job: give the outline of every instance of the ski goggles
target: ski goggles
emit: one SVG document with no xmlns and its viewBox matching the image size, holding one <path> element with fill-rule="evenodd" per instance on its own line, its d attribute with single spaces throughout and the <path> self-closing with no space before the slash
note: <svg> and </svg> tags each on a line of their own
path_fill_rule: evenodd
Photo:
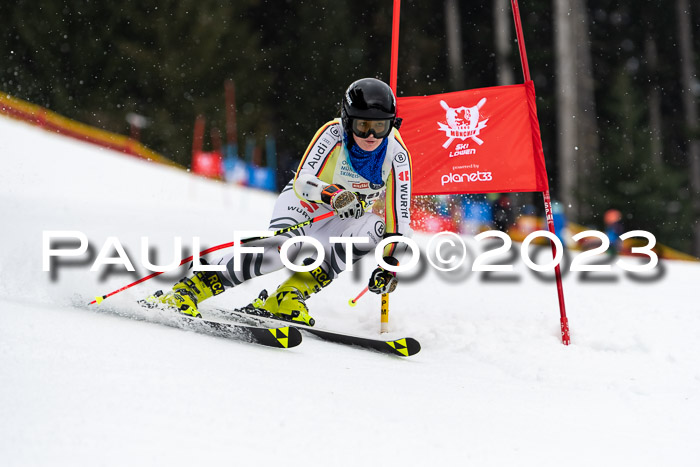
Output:
<svg viewBox="0 0 700 467">
<path fill-rule="evenodd" d="M 376 120 L 370 120 L 358 119 L 352 118 L 352 132 L 358 137 L 363 139 L 369 137 L 371 133 L 377 138 L 383 138 L 388 135 L 392 127 L 392 119 Z"/>
</svg>

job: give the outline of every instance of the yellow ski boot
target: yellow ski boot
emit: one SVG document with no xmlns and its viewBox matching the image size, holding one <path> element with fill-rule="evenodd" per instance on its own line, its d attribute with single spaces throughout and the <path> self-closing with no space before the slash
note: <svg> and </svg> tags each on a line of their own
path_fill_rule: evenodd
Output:
<svg viewBox="0 0 700 467">
<path fill-rule="evenodd" d="M 316 321 L 310 316 L 308 308 L 305 302 L 312 294 L 318 292 L 324 287 L 328 285 L 331 281 L 321 267 L 319 267 L 309 272 L 296 272 L 278 287 L 278 289 L 263 302 L 259 299 L 258 303 L 253 302 L 255 306 L 264 309 L 276 316 L 289 321 L 302 323 L 312 327 Z"/>
<path fill-rule="evenodd" d="M 144 300 L 145 306 L 171 309 L 196 318 L 201 318 L 201 314 L 198 310 L 198 304 L 202 301 L 224 292 L 224 287 L 220 277 L 216 272 L 204 271 L 199 271 L 190 278 L 184 278 L 174 285 L 172 290 L 164 294 L 160 289 Z"/>
</svg>

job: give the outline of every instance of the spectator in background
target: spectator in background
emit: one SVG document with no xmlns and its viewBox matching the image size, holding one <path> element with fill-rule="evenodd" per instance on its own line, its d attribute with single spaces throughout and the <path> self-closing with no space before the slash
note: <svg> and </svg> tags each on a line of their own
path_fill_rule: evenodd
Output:
<svg viewBox="0 0 700 467">
<path fill-rule="evenodd" d="M 618 255 L 622 246 L 622 242 L 619 237 L 623 233 L 622 216 L 620 211 L 616 209 L 609 209 L 604 213 L 605 232 L 610 242 L 610 246 L 609 251 L 611 255 Z"/>
<path fill-rule="evenodd" d="M 513 222 L 513 212 L 511 208 L 511 203 L 509 195 L 505 193 L 501 193 L 492 204 L 492 208 L 493 222 L 496 229 L 507 233 Z"/>
</svg>

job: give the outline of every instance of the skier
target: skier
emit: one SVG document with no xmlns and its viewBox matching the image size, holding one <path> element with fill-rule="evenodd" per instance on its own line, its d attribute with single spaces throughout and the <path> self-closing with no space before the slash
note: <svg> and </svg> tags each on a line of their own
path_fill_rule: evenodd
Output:
<svg viewBox="0 0 700 467">
<path fill-rule="evenodd" d="M 264 248 L 264 253 L 241 253 L 240 271 L 234 271 L 234 253 L 221 258 L 213 264 L 225 265 L 225 270 L 219 272 L 201 271 L 181 280 L 167 293 L 159 291 L 145 300 L 147 304 L 169 308 L 194 317 L 201 317 L 197 304 L 247 280 L 283 268 L 279 251 L 283 241 L 298 235 L 310 236 L 322 243 L 325 255 L 322 264 L 309 272 L 295 272 L 267 298 L 263 294 L 251 304 L 281 318 L 313 326 L 314 320 L 309 313 L 305 300 L 325 287 L 346 268 L 345 243 L 330 243 L 330 237 L 367 237 L 368 243 L 356 243 L 351 246 L 353 263 L 371 251 L 384 237 L 395 235 L 410 236 L 411 163 L 409 153 L 399 134 L 400 119 L 396 119 L 396 100 L 390 86 L 372 77 L 353 82 L 345 92 L 341 105 L 341 118 L 327 122 L 318 130 L 302 158 L 294 178 L 286 185 L 277 199 L 268 229 L 274 231 L 298 224 L 331 211 L 335 213 L 333 217 L 287 233 L 252 242 L 251 246 Z M 397 279 L 390 271 L 378 266 L 370 275 L 369 290 L 378 294 L 389 293 L 396 289 Z M 398 265 L 397 255 L 405 250 L 404 243 L 389 243 L 383 251 L 386 264 Z M 386 192 L 384 220 L 370 211 L 373 203 Z M 303 245 L 296 242 L 286 255 L 294 262 Z M 303 264 L 311 264 L 313 258 L 306 258 Z"/>
</svg>

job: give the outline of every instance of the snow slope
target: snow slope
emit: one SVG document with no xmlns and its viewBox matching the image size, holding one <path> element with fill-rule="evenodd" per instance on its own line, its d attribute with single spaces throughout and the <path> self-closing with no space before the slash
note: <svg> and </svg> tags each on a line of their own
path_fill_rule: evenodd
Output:
<svg viewBox="0 0 700 467">
<path fill-rule="evenodd" d="M 0 465 L 357 465 L 437 465 L 448 462 L 463 465 L 573 465 L 695 466 L 700 455 L 700 308 L 695 287 L 700 283 L 699 264 L 663 262 L 649 279 L 635 279 L 617 268 L 603 276 L 567 272 L 564 284 L 573 345 L 561 345 L 554 283 L 541 280 L 517 261 L 515 273 L 489 275 L 464 271 L 446 278 L 427 267 L 419 278 L 403 282 L 391 297 L 391 337 L 409 335 L 421 340 L 423 351 L 407 360 L 327 343 L 308 337 L 294 350 L 269 349 L 149 323 L 133 301 L 184 276 L 184 271 L 169 272 L 165 281 L 152 280 L 89 308 L 84 304 L 147 273 L 140 265 L 140 236 L 148 236 L 164 263 L 173 258 L 173 236 L 180 236 L 187 247 L 199 235 L 205 247 L 232 241 L 233 230 L 265 229 L 275 196 L 215 183 L 46 132 L 0 116 L 0 211 L 3 227 L 0 254 Z M 369 258 L 309 302 L 318 326 L 377 336 L 379 324 L 378 297 L 366 295 L 354 309 L 346 302 L 363 288 L 372 262 Z M 90 254 L 42 272 L 42 230 L 79 230 L 90 240 Z M 120 267 L 90 272 L 92 261 L 109 237 L 118 237 L 138 271 L 127 275 Z M 271 289 L 285 277 L 285 271 L 248 282 L 202 306 L 246 304 L 263 287 Z M 416 236 L 423 248 L 431 237 Z"/>
</svg>

